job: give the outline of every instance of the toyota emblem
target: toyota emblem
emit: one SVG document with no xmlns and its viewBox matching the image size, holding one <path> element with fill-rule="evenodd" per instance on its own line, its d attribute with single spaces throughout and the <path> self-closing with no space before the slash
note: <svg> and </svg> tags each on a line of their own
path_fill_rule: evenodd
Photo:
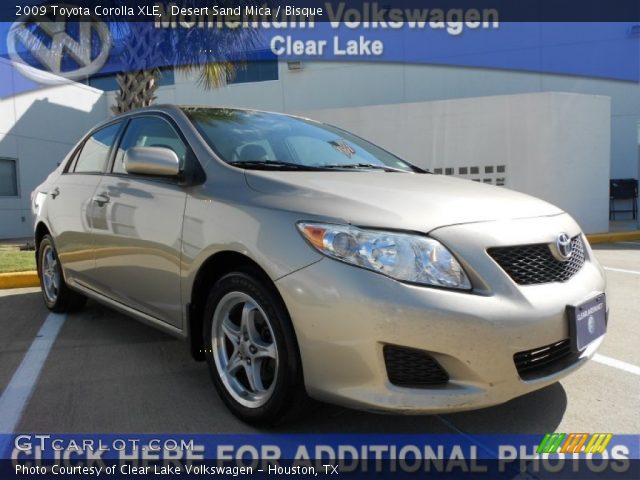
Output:
<svg viewBox="0 0 640 480">
<path fill-rule="evenodd" d="M 568 234 L 564 233 L 560 233 L 556 240 L 554 252 L 553 252 L 558 260 L 565 262 L 571 258 L 573 252 L 573 248 L 572 241 Z"/>
</svg>

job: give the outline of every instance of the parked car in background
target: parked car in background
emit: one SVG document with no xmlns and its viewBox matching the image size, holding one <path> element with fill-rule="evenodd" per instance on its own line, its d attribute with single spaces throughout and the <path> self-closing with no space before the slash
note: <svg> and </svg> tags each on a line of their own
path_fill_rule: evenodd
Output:
<svg viewBox="0 0 640 480">
<path fill-rule="evenodd" d="M 308 397 L 366 410 L 412 413 L 450 412 L 492 406 L 551 384 L 583 365 L 597 351 L 606 329 L 605 277 L 577 223 L 567 214 L 542 200 L 501 188 L 429 173 L 356 136 L 333 126 L 282 114 L 221 108 L 156 106 L 116 117 L 91 130 L 52 174 L 32 193 L 38 266 L 45 304 L 56 313 L 79 309 L 88 297 L 188 341 L 195 359 L 207 361 L 215 387 L 229 409 L 240 418 L 251 423 L 277 423 Z"/>
</svg>

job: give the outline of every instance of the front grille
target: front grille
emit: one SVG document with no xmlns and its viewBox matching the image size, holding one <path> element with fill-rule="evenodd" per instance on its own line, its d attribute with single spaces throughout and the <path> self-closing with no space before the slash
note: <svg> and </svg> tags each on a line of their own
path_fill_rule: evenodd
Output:
<svg viewBox="0 0 640 480">
<path fill-rule="evenodd" d="M 386 366 L 388 378 L 391 383 L 397 386 L 412 388 L 422 388 L 446 384 L 449 380 L 448 374 L 437 361 L 430 355 L 423 351 L 390 345 L 386 345 L 383 349 L 384 358 Z"/>
<path fill-rule="evenodd" d="M 569 339 L 557 342 L 553 344 L 526 351 L 516 353 L 514 356 L 514 362 L 520 377 L 524 380 L 531 380 L 553 374 L 565 368 L 577 359 L 577 354 L 572 352 Z"/>
<path fill-rule="evenodd" d="M 558 260 L 554 257 L 548 244 L 537 244 L 531 245 L 489 248 L 488 253 L 515 282 L 521 285 L 530 285 L 554 282 L 563 282 L 568 280 L 576 274 L 585 264 L 585 258 L 584 245 L 579 235 L 572 239 L 572 256 L 565 262 Z"/>
</svg>

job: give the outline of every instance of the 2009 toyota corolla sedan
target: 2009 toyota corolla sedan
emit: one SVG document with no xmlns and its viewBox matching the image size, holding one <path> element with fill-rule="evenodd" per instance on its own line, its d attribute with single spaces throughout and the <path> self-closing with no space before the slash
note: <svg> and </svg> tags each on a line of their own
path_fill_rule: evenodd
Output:
<svg viewBox="0 0 640 480">
<path fill-rule="evenodd" d="M 309 397 L 372 411 L 427 413 L 473 409 L 497 404 L 556 382 L 585 363 L 602 342 L 607 320 L 604 275 L 579 227 L 568 214 L 543 201 L 502 188 L 429 173 L 346 131 L 310 120 L 280 114 L 234 109 L 158 106 L 117 117 L 91 130 L 32 196 L 38 269 L 46 305 L 55 312 L 78 310 L 89 297 L 188 341 L 194 358 L 207 361 L 215 387 L 228 408 L 241 419 L 255 423 L 277 423 Z"/>
</svg>

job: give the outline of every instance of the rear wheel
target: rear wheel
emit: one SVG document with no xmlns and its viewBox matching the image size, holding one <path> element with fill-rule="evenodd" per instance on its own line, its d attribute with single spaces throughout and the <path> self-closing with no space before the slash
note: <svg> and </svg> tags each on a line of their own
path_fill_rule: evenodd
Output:
<svg viewBox="0 0 640 480">
<path fill-rule="evenodd" d="M 297 344 L 287 312 L 278 297 L 259 280 L 260 276 L 247 272 L 235 272 L 221 278 L 212 289 L 207 302 L 204 334 L 207 360 L 214 384 L 221 397 L 230 410 L 243 421 L 255 424 L 275 424 L 281 422 L 298 408 L 301 400 L 306 398 L 303 385 L 301 368 Z"/>
<path fill-rule="evenodd" d="M 44 300 L 47 308 L 55 312 L 59 313 L 77 310 L 81 308 L 86 302 L 86 297 L 69 289 L 64 280 L 62 269 L 52 237 L 46 234 L 41 241 L 38 250 L 37 265 L 39 278 Z"/>
</svg>

